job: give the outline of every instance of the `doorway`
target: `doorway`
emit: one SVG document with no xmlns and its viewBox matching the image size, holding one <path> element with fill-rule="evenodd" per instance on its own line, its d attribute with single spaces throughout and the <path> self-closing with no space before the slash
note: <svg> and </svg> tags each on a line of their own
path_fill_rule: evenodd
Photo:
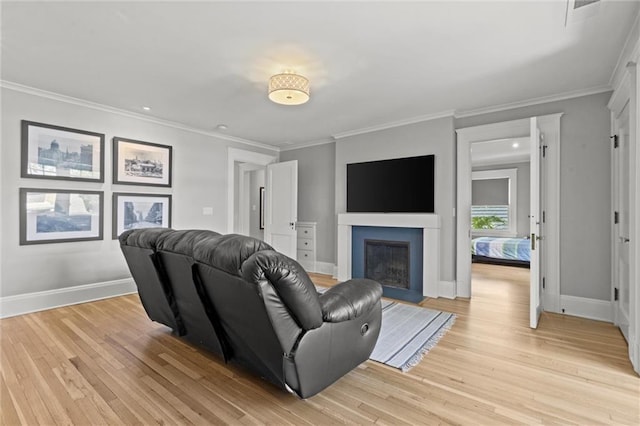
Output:
<svg viewBox="0 0 640 426">
<path fill-rule="evenodd" d="M 251 196 L 251 190 L 250 185 L 251 177 L 250 173 L 256 170 L 264 169 L 269 164 L 277 162 L 277 157 L 270 155 L 232 148 L 228 148 L 227 175 L 228 182 L 227 207 L 227 233 L 240 233 L 246 235 L 250 235 Z"/>
<path fill-rule="evenodd" d="M 480 296 L 493 297 L 497 300 L 511 300 L 515 303 L 529 305 L 530 283 L 530 222 L 529 218 L 531 185 L 530 174 L 530 137 L 521 137 L 471 142 L 472 189 L 471 194 L 471 205 L 472 297 Z"/>
<path fill-rule="evenodd" d="M 530 153 L 544 155 L 545 169 L 539 176 L 532 174 L 532 182 L 539 182 L 532 194 L 540 194 L 540 188 L 544 186 L 543 197 L 538 197 L 541 208 L 535 208 L 537 215 L 530 213 L 530 234 L 532 249 L 532 257 L 540 253 L 541 243 L 545 249 L 539 261 L 542 269 L 538 275 L 537 270 L 532 271 L 531 280 L 532 284 L 530 302 L 532 327 L 536 326 L 538 317 L 543 308 L 548 311 L 557 312 L 559 308 L 559 185 L 560 180 L 559 159 L 560 137 L 560 113 L 528 119 L 524 119 L 478 126 L 457 130 L 458 153 L 457 170 L 457 244 L 456 287 L 457 297 L 472 297 L 471 266 L 471 238 L 472 172 L 471 150 L 474 143 L 501 140 L 512 140 L 516 138 L 529 138 L 535 141 Z M 546 231 L 544 235 L 539 234 L 543 226 Z M 538 137 L 538 128 L 542 136 Z"/>
<path fill-rule="evenodd" d="M 266 170 L 266 166 L 250 163 L 236 163 L 237 171 L 237 192 L 236 196 L 237 204 L 236 208 L 237 216 L 234 220 L 235 226 L 234 232 L 240 234 L 250 236 L 264 241 L 264 208 L 263 190 L 265 186 Z"/>
</svg>

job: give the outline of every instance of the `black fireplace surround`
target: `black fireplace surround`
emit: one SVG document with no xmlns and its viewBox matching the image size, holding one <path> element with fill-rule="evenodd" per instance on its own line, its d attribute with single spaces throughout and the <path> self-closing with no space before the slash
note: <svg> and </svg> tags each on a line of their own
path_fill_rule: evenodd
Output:
<svg viewBox="0 0 640 426">
<path fill-rule="evenodd" d="M 365 278 L 369 278 L 378 282 L 382 285 L 405 289 L 410 289 L 410 243 L 405 241 L 393 241 L 364 239 L 364 262 Z"/>
<path fill-rule="evenodd" d="M 175 334 L 220 356 L 226 361 L 238 364 L 280 387 L 302 398 L 313 396 L 368 359 L 378 338 L 381 322 L 381 287 L 379 283 L 366 279 L 354 279 L 338 284 L 320 295 L 304 270 L 296 261 L 275 251 L 263 241 L 239 235 L 221 235 L 212 231 L 196 230 L 181 231 L 158 228 L 125 231 L 119 238 L 122 251 L 137 286 L 142 305 L 151 319 L 172 328 Z"/>
</svg>

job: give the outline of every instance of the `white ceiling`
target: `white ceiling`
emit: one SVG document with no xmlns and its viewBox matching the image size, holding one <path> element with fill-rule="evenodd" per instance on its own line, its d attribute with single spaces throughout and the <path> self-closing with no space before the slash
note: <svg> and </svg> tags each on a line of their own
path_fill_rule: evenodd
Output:
<svg viewBox="0 0 640 426">
<path fill-rule="evenodd" d="M 512 164 L 530 161 L 530 137 L 522 137 L 520 138 L 514 138 L 474 142 L 471 145 L 471 158 L 472 166 L 485 166 L 503 164 Z"/>
<path fill-rule="evenodd" d="M 2 2 L 2 52 L 1 71 L 3 80 L 215 132 L 221 122 L 229 127 L 223 134 L 277 146 L 325 140 L 363 129 L 455 111 L 462 112 L 560 94 L 605 90 L 640 5 L 637 1 L 602 0 L 597 15 L 565 26 L 566 0 L 551 1 L 387 2 L 126 2 Z M 266 98 L 268 76 L 291 68 L 311 80 L 311 100 L 300 107 L 275 105 Z M 145 113 L 141 106 L 152 107 Z"/>
</svg>

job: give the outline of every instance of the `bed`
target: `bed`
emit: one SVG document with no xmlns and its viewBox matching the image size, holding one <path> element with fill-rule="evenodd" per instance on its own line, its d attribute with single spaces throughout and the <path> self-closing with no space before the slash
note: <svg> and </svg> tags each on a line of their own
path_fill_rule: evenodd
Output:
<svg viewBox="0 0 640 426">
<path fill-rule="evenodd" d="M 486 237 L 478 237 L 472 239 L 472 245 L 471 249 L 472 257 L 472 261 L 478 263 L 487 263 L 512 266 L 529 267 L 530 263 L 530 240 L 527 238 L 508 238 Z"/>
</svg>

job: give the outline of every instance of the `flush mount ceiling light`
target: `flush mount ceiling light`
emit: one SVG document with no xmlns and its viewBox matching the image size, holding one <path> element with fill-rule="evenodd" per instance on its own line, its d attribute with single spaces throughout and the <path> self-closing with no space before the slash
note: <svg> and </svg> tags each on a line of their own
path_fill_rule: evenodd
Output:
<svg viewBox="0 0 640 426">
<path fill-rule="evenodd" d="M 283 73 L 272 76 L 269 81 L 268 95 L 270 100 L 276 103 L 286 105 L 298 105 L 306 103 L 310 99 L 309 83 L 308 79 L 300 75 L 293 73 Z"/>
</svg>

